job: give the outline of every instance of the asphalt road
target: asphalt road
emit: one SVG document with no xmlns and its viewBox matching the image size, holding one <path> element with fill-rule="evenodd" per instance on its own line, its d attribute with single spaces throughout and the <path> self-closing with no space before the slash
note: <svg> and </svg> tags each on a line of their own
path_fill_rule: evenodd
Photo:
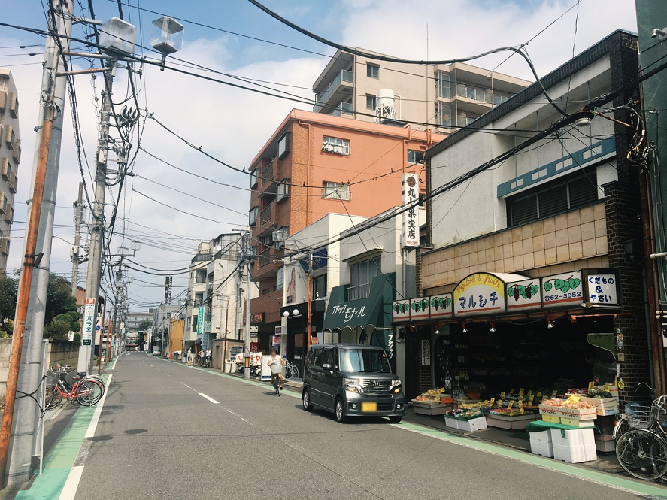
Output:
<svg viewBox="0 0 667 500">
<path fill-rule="evenodd" d="M 618 499 L 635 497 L 631 493 L 502 456 L 470 448 L 406 430 L 381 419 L 339 424 L 329 414 L 303 411 L 299 399 L 285 395 L 277 398 L 269 389 L 157 359 L 141 353 L 121 356 L 116 366 L 104 408 L 87 456 L 76 495 L 76 499 L 253 498 L 349 498 L 362 499 L 449 498 L 472 499 L 505 497 L 515 499 L 554 498 Z"/>
</svg>

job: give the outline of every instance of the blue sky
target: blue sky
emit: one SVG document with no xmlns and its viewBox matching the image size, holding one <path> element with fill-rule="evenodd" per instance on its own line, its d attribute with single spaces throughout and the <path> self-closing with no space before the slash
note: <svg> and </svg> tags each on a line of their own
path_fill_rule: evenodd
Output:
<svg viewBox="0 0 667 500">
<path fill-rule="evenodd" d="M 417 59 L 426 58 L 426 23 L 429 27 L 430 58 L 460 57 L 500 46 L 524 43 L 578 2 L 574 0 L 475 1 L 463 0 L 335 0 L 331 1 L 265 0 L 266 5 L 294 22 L 335 41 L 401 57 Z M 292 108 L 309 107 L 154 68 L 147 68 L 140 82 L 140 103 L 168 126 L 221 159 L 244 169 Z M 247 221 L 245 217 L 134 177 L 123 199 L 117 231 L 123 227 L 123 215 L 128 236 L 150 242 L 137 254 L 136 261 L 159 269 L 186 267 L 196 248 L 196 239 L 208 240 Z M 329 59 L 185 23 L 184 47 L 176 57 L 225 72 L 297 86 L 289 90 L 311 100 L 311 85 Z M 636 31 L 633 0 L 583 0 L 530 44 L 527 48 L 541 76 L 564 62 L 577 53 L 619 28 Z M 10 66 L 18 85 L 21 108 L 22 155 L 9 269 L 19 267 L 25 224 L 25 200 L 29 198 L 30 174 L 33 158 L 41 72 L 41 56 L 12 55 L 40 49 L 18 50 L 20 44 L 43 43 L 42 38 L 9 28 L 0 28 L 0 53 L 0 66 Z M 245 0 L 201 0 L 186 2 L 171 0 L 139 0 L 142 7 L 230 31 L 327 54 L 334 51 L 278 23 Z M 73 236 L 71 207 L 80 181 L 69 115 L 64 129 L 55 234 L 51 270 L 66 276 L 70 273 L 69 252 Z M 176 171 L 141 153 L 134 168 L 137 174 L 243 213 L 250 207 L 247 192 L 214 185 Z M 246 187 L 248 179 L 211 161 L 174 139 L 149 120 L 142 136 L 142 146 L 172 163 L 222 182 Z M 85 149 L 91 158 L 96 140 L 97 119 L 93 101 L 99 94 L 99 79 L 95 89 L 90 77 L 75 77 Z M 46 26 L 41 0 L 5 0 L 3 21 L 41 29 Z M 132 286 L 133 308 L 143 310 L 147 304 L 161 301 L 163 278 L 134 274 L 140 280 Z M 501 66 L 500 71 L 533 80 L 525 63 L 516 56 Z M 115 0 L 92 0 L 98 20 L 119 15 Z M 221 222 L 203 221 L 159 205 L 136 194 L 133 189 L 187 211 Z M 151 20 L 158 16 L 143 11 L 141 21 L 143 44 L 147 46 Z M 125 97 L 126 75 L 119 69 L 114 88 L 115 100 Z M 490 69 L 506 57 L 501 55 L 477 61 L 476 65 Z M 125 19 L 139 26 L 137 8 L 124 7 Z M 175 296 L 186 284 L 185 275 L 174 276 Z M 76 15 L 89 16 L 75 3 Z M 85 279 L 85 266 L 80 267 L 80 281 Z M 577 11 L 579 15 L 576 39 L 574 35 Z M 148 231 L 133 222 L 154 228 Z M 122 242 L 116 237 L 112 249 Z"/>
</svg>

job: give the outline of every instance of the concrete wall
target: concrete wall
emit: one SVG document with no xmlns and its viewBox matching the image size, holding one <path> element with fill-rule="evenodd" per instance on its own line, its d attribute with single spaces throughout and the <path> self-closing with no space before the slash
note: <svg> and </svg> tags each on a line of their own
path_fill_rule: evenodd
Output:
<svg viewBox="0 0 667 500">
<path fill-rule="evenodd" d="M 4 338 L 0 340 L 0 400 L 4 401 L 6 390 L 8 374 L 9 363 L 11 350 L 12 338 Z"/>
<path fill-rule="evenodd" d="M 56 362 L 63 365 L 69 365 L 73 367 L 77 367 L 79 348 L 80 346 L 78 342 L 71 342 L 59 340 L 52 340 L 49 344 L 49 349 L 47 353 L 47 367 L 55 366 Z"/>
</svg>

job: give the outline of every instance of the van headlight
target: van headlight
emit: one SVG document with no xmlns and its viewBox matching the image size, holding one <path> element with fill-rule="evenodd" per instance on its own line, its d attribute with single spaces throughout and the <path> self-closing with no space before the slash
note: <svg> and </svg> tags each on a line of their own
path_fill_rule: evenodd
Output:
<svg viewBox="0 0 667 500">
<path fill-rule="evenodd" d="M 360 379 L 352 378 L 344 378 L 343 381 L 343 386 L 346 391 L 350 392 L 363 393 L 363 388 Z"/>
<path fill-rule="evenodd" d="M 392 380 L 391 385 L 392 388 L 395 393 L 399 393 L 400 392 L 402 387 L 402 383 L 401 380 L 397 379 L 396 380 Z"/>
</svg>

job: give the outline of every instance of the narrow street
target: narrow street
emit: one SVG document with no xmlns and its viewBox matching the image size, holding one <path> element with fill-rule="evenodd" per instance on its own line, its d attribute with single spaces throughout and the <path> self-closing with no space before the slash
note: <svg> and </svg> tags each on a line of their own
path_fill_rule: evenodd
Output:
<svg viewBox="0 0 667 500">
<path fill-rule="evenodd" d="M 264 387 L 217 373 L 198 370 L 137 353 L 120 357 L 113 371 L 109 391 L 93 437 L 84 441 L 75 465 L 83 467 L 75 499 L 100 498 L 334 498 L 462 498 L 497 497 L 500 490 L 515 498 L 569 498 L 610 499 L 635 497 L 631 491 L 647 492 L 632 485 L 660 490 L 649 483 L 637 483 L 617 477 L 601 475 L 616 487 L 606 486 L 592 480 L 589 472 L 574 466 L 528 455 L 542 466 L 511 458 L 511 450 L 487 445 L 487 452 L 411 431 L 417 427 L 404 424 L 396 426 L 382 420 L 368 420 L 338 425 L 331 415 L 319 412 L 307 413 L 300 407 L 300 400 L 289 392 L 278 398 Z M 71 473 L 63 495 L 77 487 Z M 553 469 L 560 468 L 571 477 Z"/>
</svg>

